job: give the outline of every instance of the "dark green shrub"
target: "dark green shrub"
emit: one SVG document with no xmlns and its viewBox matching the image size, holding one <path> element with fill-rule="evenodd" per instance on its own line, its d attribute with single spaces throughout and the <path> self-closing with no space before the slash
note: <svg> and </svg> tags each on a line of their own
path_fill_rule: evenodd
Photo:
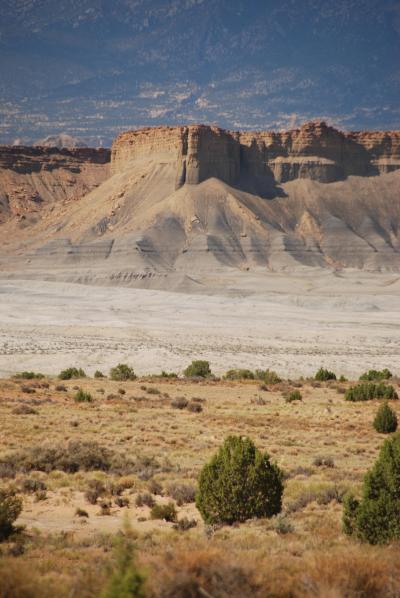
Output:
<svg viewBox="0 0 400 598">
<path fill-rule="evenodd" d="M 361 500 L 357 500 L 353 496 L 349 496 L 345 499 L 343 517 L 343 529 L 346 534 L 353 535 L 359 539 L 374 544 L 381 544 L 396 539 L 400 539 L 400 435 L 396 434 L 387 439 L 384 443 L 377 460 L 371 470 L 365 475 Z"/>
<path fill-rule="evenodd" d="M 100 598 L 145 598 L 146 594 L 144 590 L 144 578 L 136 566 L 134 560 L 134 547 L 132 542 L 127 534 L 118 537 L 115 549 L 115 565 L 105 588 L 101 593 Z"/>
<path fill-rule="evenodd" d="M 104 374 L 99 370 L 96 370 L 94 374 L 94 378 L 104 378 Z"/>
<path fill-rule="evenodd" d="M 284 394 L 284 396 L 285 402 L 289 402 L 288 403 L 295 401 L 300 401 L 302 400 L 302 396 L 300 392 L 301 391 L 296 390 L 292 391 L 292 392 Z"/>
<path fill-rule="evenodd" d="M 168 504 L 161 504 L 157 503 L 152 507 L 150 515 L 151 519 L 157 519 L 164 520 L 168 522 L 173 522 L 174 524 L 177 520 L 177 513 L 176 508 L 173 502 L 169 502 Z"/>
<path fill-rule="evenodd" d="M 392 385 L 388 385 L 382 382 L 378 383 L 368 382 L 364 382 L 354 387 L 350 387 L 345 394 L 345 399 L 349 401 L 364 401 L 376 399 L 382 399 L 391 400 L 398 399 L 397 393 Z"/>
<path fill-rule="evenodd" d="M 14 530 L 13 524 L 19 516 L 22 510 L 22 502 L 20 498 L 16 496 L 14 492 L 10 490 L 0 489 L 0 541 L 5 540 Z"/>
<path fill-rule="evenodd" d="M 392 377 L 392 373 L 386 368 L 382 370 L 377 370 L 371 369 L 360 376 L 359 380 L 362 381 L 372 381 L 387 380 L 391 378 Z"/>
<path fill-rule="evenodd" d="M 316 381 L 323 381 L 336 380 L 336 374 L 333 372 L 321 367 L 316 373 L 314 377 Z"/>
<path fill-rule="evenodd" d="M 93 399 L 91 394 L 81 389 L 80 388 L 76 394 L 75 393 L 74 400 L 77 402 L 91 402 L 94 400 Z"/>
<path fill-rule="evenodd" d="M 211 371 L 209 362 L 205 360 L 194 360 L 184 371 L 184 377 L 201 377 L 205 378 L 210 376 L 212 372 Z"/>
<path fill-rule="evenodd" d="M 379 407 L 374 420 L 373 425 L 376 431 L 380 433 L 392 433 L 396 431 L 398 423 L 396 414 L 386 401 Z"/>
<path fill-rule="evenodd" d="M 28 380 L 35 379 L 43 379 L 45 376 L 41 373 L 36 373 L 32 371 L 25 371 L 15 374 L 14 378 L 19 379 L 24 379 Z"/>
<path fill-rule="evenodd" d="M 254 379 L 255 377 L 254 373 L 251 370 L 247 369 L 232 369 L 227 371 L 224 377 L 225 379 L 230 380 L 237 380 Z"/>
<path fill-rule="evenodd" d="M 71 367 L 61 371 L 58 377 L 63 380 L 76 379 L 80 378 L 84 378 L 87 376 L 82 368 Z"/>
<path fill-rule="evenodd" d="M 255 378 L 259 380 L 261 380 L 266 384 L 277 384 L 281 382 L 282 381 L 281 379 L 275 371 L 267 369 L 265 370 L 257 369 L 255 372 Z"/>
<path fill-rule="evenodd" d="M 199 477 L 199 488 L 196 498 L 196 505 L 206 523 L 224 523 L 231 524 L 237 521 L 243 521 L 255 517 L 270 517 L 280 512 L 283 488 L 282 473 L 276 464 L 271 463 L 267 453 L 261 453 L 250 439 L 237 436 L 229 436 L 224 443 L 208 464 L 203 467 Z"/>
<path fill-rule="evenodd" d="M 116 381 L 123 381 L 134 380 L 138 377 L 135 374 L 133 369 L 126 364 L 119 364 L 110 370 L 110 376 L 111 380 Z"/>
</svg>

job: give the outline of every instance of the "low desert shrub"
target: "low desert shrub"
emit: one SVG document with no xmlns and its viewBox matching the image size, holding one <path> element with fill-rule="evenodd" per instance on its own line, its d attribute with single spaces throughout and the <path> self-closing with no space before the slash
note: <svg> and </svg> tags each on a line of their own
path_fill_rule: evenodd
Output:
<svg viewBox="0 0 400 598">
<path fill-rule="evenodd" d="M 105 377 L 104 375 L 100 370 L 96 370 L 94 374 L 94 378 L 101 379 L 99 378 L 103 378 Z"/>
<path fill-rule="evenodd" d="M 195 502 L 196 494 L 196 489 L 193 485 L 189 484 L 178 483 L 168 484 L 167 490 L 167 494 L 176 501 L 179 507 L 187 503 L 191 503 Z"/>
<path fill-rule="evenodd" d="M 170 502 L 166 504 L 161 504 L 157 503 L 152 507 L 150 515 L 151 519 L 155 520 L 157 519 L 175 523 L 177 520 L 177 512 L 174 503 Z"/>
<path fill-rule="evenodd" d="M 32 386 L 28 385 L 21 385 L 20 390 L 21 388 L 21 392 L 28 394 L 32 394 L 36 393 L 36 389 Z"/>
<path fill-rule="evenodd" d="M 161 484 L 156 480 L 154 479 L 150 479 L 147 485 L 148 491 L 152 494 L 161 496 L 163 493 L 163 488 Z"/>
<path fill-rule="evenodd" d="M 147 387 L 146 392 L 151 395 L 160 395 L 161 393 L 161 392 L 158 388 L 154 387 Z"/>
<path fill-rule="evenodd" d="M 26 404 L 21 404 L 12 410 L 12 413 L 16 415 L 37 415 L 38 411 L 32 407 Z"/>
<path fill-rule="evenodd" d="M 378 381 L 387 380 L 391 378 L 392 378 L 392 373 L 386 368 L 382 370 L 379 370 L 371 369 L 360 376 L 359 380 L 362 381 Z"/>
<path fill-rule="evenodd" d="M 321 367 L 316 373 L 314 377 L 315 379 L 316 380 L 321 382 L 323 381 L 336 380 L 336 374 L 333 372 Z"/>
<path fill-rule="evenodd" d="M 398 399 L 397 393 L 392 385 L 388 385 L 382 382 L 378 383 L 370 382 L 364 382 L 348 389 L 345 394 L 345 399 L 352 402 L 372 400 L 375 399 L 382 399 L 391 400 Z"/>
<path fill-rule="evenodd" d="M 379 407 L 379 408 L 374 419 L 373 426 L 377 432 L 386 434 L 395 432 L 397 428 L 398 423 L 396 414 L 386 401 Z"/>
<path fill-rule="evenodd" d="M 185 409 L 188 405 L 188 401 L 186 398 L 182 397 L 178 397 L 171 401 L 171 407 L 172 407 L 176 409 Z"/>
<path fill-rule="evenodd" d="M 193 528 L 197 526 L 197 521 L 194 519 L 190 519 L 186 517 L 184 517 L 180 519 L 173 525 L 173 528 L 179 531 L 186 531 Z"/>
<path fill-rule="evenodd" d="M 255 377 L 254 373 L 251 370 L 247 369 L 232 369 L 227 371 L 224 377 L 225 379 L 230 380 L 244 380 L 249 379 L 253 380 Z"/>
<path fill-rule="evenodd" d="M 20 498 L 16 496 L 12 490 L 0 489 L 0 541 L 4 540 L 14 532 L 14 523 L 17 519 L 22 511 L 22 502 Z"/>
<path fill-rule="evenodd" d="M 151 508 L 155 505 L 155 501 L 153 497 L 150 493 L 146 492 L 147 493 L 140 493 L 136 496 L 135 503 L 137 507 L 139 507 L 146 506 Z"/>
<path fill-rule="evenodd" d="M 250 439 L 237 436 L 229 436 L 210 462 L 203 467 L 199 477 L 199 488 L 196 498 L 196 505 L 206 523 L 225 523 L 229 524 L 255 517 L 270 517 L 280 512 L 283 490 L 282 473 L 276 464 L 270 462 L 269 455 L 258 450 Z"/>
<path fill-rule="evenodd" d="M 55 386 L 55 390 L 58 392 L 67 392 L 67 388 L 66 386 L 62 384 L 59 384 Z"/>
<path fill-rule="evenodd" d="M 294 527 L 292 524 L 285 515 L 278 515 L 275 522 L 274 523 L 274 530 L 280 535 L 284 535 L 295 532 L 294 531 Z"/>
<path fill-rule="evenodd" d="M 88 518 L 89 516 L 89 515 L 86 510 L 83 509 L 78 507 L 75 512 L 75 516 L 82 518 Z"/>
<path fill-rule="evenodd" d="M 313 461 L 313 465 L 317 467 L 321 467 L 334 468 L 335 464 L 333 458 L 329 456 L 316 456 Z"/>
<path fill-rule="evenodd" d="M 127 380 L 134 381 L 137 377 L 134 372 L 132 368 L 126 364 L 119 364 L 111 369 L 109 375 L 111 380 L 116 381 L 129 381 Z"/>
<path fill-rule="evenodd" d="M 167 372 L 163 370 L 160 375 L 161 378 L 172 379 L 178 378 L 178 375 L 174 372 Z"/>
<path fill-rule="evenodd" d="M 199 402 L 193 401 L 192 401 L 188 403 L 187 407 L 188 411 L 189 411 L 193 413 L 199 413 L 203 411 L 203 407 L 202 406 Z"/>
<path fill-rule="evenodd" d="M 277 384 L 281 382 L 282 382 L 282 380 L 275 371 L 267 369 L 266 370 L 258 369 L 255 372 L 255 378 L 262 381 L 266 384 Z"/>
<path fill-rule="evenodd" d="M 47 489 L 46 484 L 42 480 L 31 478 L 26 478 L 21 481 L 21 491 L 25 493 L 34 493 L 40 491 L 44 491 Z"/>
<path fill-rule="evenodd" d="M 85 497 L 88 502 L 93 505 L 97 503 L 98 498 L 104 495 L 106 490 L 104 483 L 97 479 L 93 479 L 88 481 L 88 486 L 85 492 Z"/>
<path fill-rule="evenodd" d="M 87 376 L 82 368 L 71 367 L 61 371 L 58 377 L 62 380 L 66 380 L 84 378 Z"/>
<path fill-rule="evenodd" d="M 343 529 L 345 533 L 356 537 L 371 544 L 380 544 L 400 539 L 400 488 L 399 484 L 400 474 L 400 434 L 395 434 L 384 442 L 378 457 L 372 469 L 365 475 L 361 499 L 359 501 L 350 494 L 345 500 L 343 516 Z"/>
<path fill-rule="evenodd" d="M 209 362 L 205 360 L 194 360 L 184 371 L 184 377 L 200 377 L 205 378 L 211 376 L 212 372 L 211 371 Z"/>
<path fill-rule="evenodd" d="M 60 470 L 69 473 L 74 473 L 80 470 L 90 471 L 95 470 L 110 471 L 113 457 L 113 452 L 95 442 L 70 441 L 67 446 L 34 446 L 11 454 L 2 459 L 0 463 L 9 467 L 10 473 L 23 472 L 28 472 L 34 470 L 48 472 L 55 470 Z"/>
<path fill-rule="evenodd" d="M 76 394 L 75 393 L 74 400 L 77 402 L 92 402 L 93 400 L 93 398 L 91 394 L 81 389 L 80 388 Z"/>
<path fill-rule="evenodd" d="M 37 379 L 42 379 L 45 377 L 44 374 L 31 371 L 23 371 L 14 375 L 14 378 L 19 379 L 24 379 L 28 380 Z"/>
<path fill-rule="evenodd" d="M 283 397 L 284 395 L 285 402 L 290 403 L 296 401 L 302 401 L 302 396 L 300 392 L 301 391 L 295 390 L 288 393 L 284 393 Z"/>
</svg>

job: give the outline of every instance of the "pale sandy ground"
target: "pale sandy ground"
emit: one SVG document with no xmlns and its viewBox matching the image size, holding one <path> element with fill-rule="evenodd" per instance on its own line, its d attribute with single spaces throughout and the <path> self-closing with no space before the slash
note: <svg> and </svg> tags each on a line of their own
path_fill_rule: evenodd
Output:
<svg viewBox="0 0 400 598">
<path fill-rule="evenodd" d="M 238 285 L 236 280 L 224 280 L 224 294 L 189 294 L 131 288 L 87 286 L 68 283 L 0 280 L 0 375 L 4 376 L 27 369 L 56 375 L 62 368 L 74 365 L 82 367 L 91 375 L 97 368 L 106 371 L 118 362 L 130 363 L 139 374 L 159 372 L 163 369 L 180 372 L 194 358 L 208 359 L 217 375 L 232 367 L 273 368 L 285 376 L 311 375 L 322 364 L 348 376 L 358 375 L 368 367 L 388 367 L 394 371 L 400 371 L 400 278 L 394 275 L 374 275 L 349 273 L 341 277 L 319 272 L 305 275 L 264 275 L 259 285 L 251 274 Z M 247 287 L 260 290 L 256 295 L 243 290 Z"/>
</svg>

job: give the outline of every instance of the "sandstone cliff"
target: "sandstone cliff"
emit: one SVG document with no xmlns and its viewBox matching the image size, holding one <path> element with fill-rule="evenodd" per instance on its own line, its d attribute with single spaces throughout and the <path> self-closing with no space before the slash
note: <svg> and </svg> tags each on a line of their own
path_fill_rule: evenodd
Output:
<svg viewBox="0 0 400 598">
<path fill-rule="evenodd" d="M 54 202 L 77 200 L 103 182 L 109 176 L 109 169 L 110 151 L 105 149 L 76 148 L 70 150 L 44 147 L 0 146 L 0 222 L 12 216 L 19 218 L 24 218 L 32 217 L 45 206 Z"/>
<path fill-rule="evenodd" d="M 181 127 L 158 127 L 123 133 L 115 141 L 112 148 L 112 173 L 123 171 L 132 160 L 161 160 L 175 164 L 176 171 L 176 188 L 186 184 L 197 184 L 211 177 L 218 178 L 228 184 L 242 186 L 250 191 L 274 195 L 274 185 L 301 178 L 308 178 L 326 183 L 343 180 L 350 176 L 372 176 L 393 171 L 400 168 L 400 132 L 343 133 L 321 122 L 310 122 L 296 130 L 280 133 L 274 132 L 242 133 L 225 131 L 216 127 L 197 125 Z"/>
</svg>

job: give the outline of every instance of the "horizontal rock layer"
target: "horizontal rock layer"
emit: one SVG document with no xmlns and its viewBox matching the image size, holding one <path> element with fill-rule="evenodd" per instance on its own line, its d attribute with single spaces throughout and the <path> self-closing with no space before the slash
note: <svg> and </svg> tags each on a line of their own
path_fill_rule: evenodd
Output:
<svg viewBox="0 0 400 598">
<path fill-rule="evenodd" d="M 231 185 L 244 184 L 250 191 L 261 192 L 277 183 L 282 183 L 301 178 L 308 178 L 326 183 L 345 179 L 349 176 L 372 176 L 389 172 L 400 168 L 400 132 L 361 132 L 343 133 L 321 122 L 310 122 L 295 130 L 286 132 L 232 132 L 209 126 L 199 125 L 149 128 L 126 132 L 117 137 L 112 148 L 112 173 L 121 172 L 133 161 L 144 160 L 171 162 L 176 164 L 176 188 L 186 183 L 197 184 L 211 177 L 215 177 Z"/>
<path fill-rule="evenodd" d="M 32 217 L 37 210 L 45 205 L 58 201 L 70 201 L 78 199 L 93 189 L 105 180 L 109 175 L 110 150 L 106 149 L 76 148 L 71 150 L 44 147 L 6 146 L 0 146 L 0 222 L 11 216 L 15 216 L 23 218 Z"/>
</svg>

